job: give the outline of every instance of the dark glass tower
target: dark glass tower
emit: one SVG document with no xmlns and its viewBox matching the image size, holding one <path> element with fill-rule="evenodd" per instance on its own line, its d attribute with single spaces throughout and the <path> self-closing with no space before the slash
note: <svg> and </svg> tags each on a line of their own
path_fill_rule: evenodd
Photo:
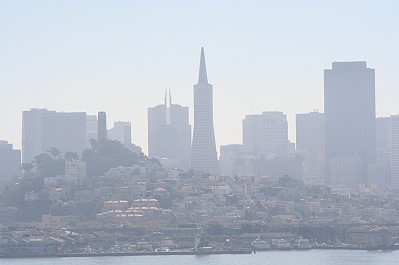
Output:
<svg viewBox="0 0 399 265">
<path fill-rule="evenodd" d="M 326 169 L 326 184 L 336 188 L 345 189 L 357 190 L 361 184 L 367 184 L 367 176 L 368 166 L 375 163 L 376 149 L 375 114 L 375 70 L 367 67 L 366 62 L 334 62 L 331 69 L 324 70 L 324 97 L 325 119 L 326 143 L 325 147 Z"/>
</svg>

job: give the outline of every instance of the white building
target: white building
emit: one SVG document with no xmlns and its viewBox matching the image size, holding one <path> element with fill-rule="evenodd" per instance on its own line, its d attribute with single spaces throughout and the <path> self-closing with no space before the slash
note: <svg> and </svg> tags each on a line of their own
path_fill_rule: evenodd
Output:
<svg viewBox="0 0 399 265">
<path fill-rule="evenodd" d="M 281 112 L 264 112 L 259 115 L 247 115 L 243 121 L 243 144 L 246 151 L 257 158 L 262 159 L 278 157 L 286 157 L 288 154 L 288 125 L 286 115 Z"/>
<path fill-rule="evenodd" d="M 107 136 L 109 140 L 116 140 L 125 145 L 127 144 L 131 144 L 132 143 L 131 136 L 131 122 L 127 122 L 117 121 L 119 122 L 114 122 L 114 127 L 109 130 Z"/>
<path fill-rule="evenodd" d="M 303 157 L 304 170 L 303 177 L 305 182 L 311 184 L 322 184 L 324 174 L 325 154 L 325 118 L 323 113 L 314 112 L 296 115 L 296 146 L 297 150 Z"/>
<path fill-rule="evenodd" d="M 66 161 L 65 164 L 65 176 L 68 178 L 74 177 L 80 179 L 82 179 L 86 177 L 86 163 L 82 161 L 78 160 L 73 160 L 69 161 Z"/>
<path fill-rule="evenodd" d="M 52 147 L 58 148 L 63 155 L 66 152 L 72 152 L 76 153 L 80 156 L 85 148 L 87 147 L 86 122 L 86 113 L 82 112 L 75 112 L 69 113 L 50 111 L 43 109 L 32 109 L 29 111 L 23 111 L 22 136 L 22 157 L 23 163 L 30 163 L 36 155 L 47 152 Z"/>
</svg>

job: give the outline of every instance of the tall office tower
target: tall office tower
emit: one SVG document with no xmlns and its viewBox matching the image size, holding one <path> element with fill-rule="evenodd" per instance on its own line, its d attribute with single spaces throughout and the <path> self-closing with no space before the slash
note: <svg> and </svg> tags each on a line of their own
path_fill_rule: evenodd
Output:
<svg viewBox="0 0 399 265">
<path fill-rule="evenodd" d="M 391 156 L 392 134 L 392 118 L 390 117 L 379 117 L 377 118 L 376 119 L 376 152 L 377 150 L 376 161 L 378 162 L 385 159 L 386 157 L 390 157 Z"/>
<path fill-rule="evenodd" d="M 106 117 L 106 113 L 104 112 L 98 112 L 98 141 L 105 140 L 107 139 L 107 128 Z"/>
<path fill-rule="evenodd" d="M 245 151 L 259 159 L 266 159 L 278 157 L 287 157 L 288 153 L 288 125 L 286 115 L 281 112 L 276 112 L 264 112 L 259 115 L 247 115 L 243 121 L 243 143 Z"/>
<path fill-rule="evenodd" d="M 87 148 L 89 148 L 91 147 L 90 142 L 91 139 L 97 140 L 98 136 L 98 123 L 97 116 L 95 115 L 87 115 L 86 118 L 86 124 L 87 140 L 86 145 L 87 143 Z"/>
<path fill-rule="evenodd" d="M 384 188 L 390 185 L 391 173 L 391 159 L 392 137 L 392 128 L 391 117 L 377 117 L 376 120 L 376 166 L 374 169 L 374 174 L 370 175 L 368 180 L 370 184 L 374 184 L 379 187 Z"/>
<path fill-rule="evenodd" d="M 149 157 L 165 158 L 169 161 L 161 160 L 165 163 L 185 169 L 189 169 L 191 146 L 191 127 L 189 124 L 189 114 L 188 107 L 184 107 L 172 103 L 169 90 L 169 96 L 165 92 L 165 103 L 148 109 L 148 143 Z"/>
<path fill-rule="evenodd" d="M 375 164 L 376 147 L 375 116 L 375 70 L 367 67 L 366 62 L 334 62 L 331 69 L 324 70 L 324 97 L 325 119 L 326 141 L 325 149 L 326 162 L 325 166 L 326 170 L 326 184 L 335 188 L 344 189 L 357 190 L 360 185 L 367 184 L 367 173 L 369 165 Z"/>
<path fill-rule="evenodd" d="M 192 169 L 206 173 L 215 174 L 218 172 L 218 164 L 214 132 L 213 121 L 213 86 L 208 82 L 204 50 L 202 46 L 201 50 L 201 54 L 198 83 L 194 87 L 194 127 L 191 158 L 191 167 Z"/>
<path fill-rule="evenodd" d="M 391 158 L 391 187 L 394 189 L 398 190 L 399 188 L 399 115 L 393 115 L 391 116 L 392 128 L 392 142 L 391 153 L 392 151 Z"/>
<path fill-rule="evenodd" d="M 314 184 L 321 184 L 324 179 L 325 147 L 325 117 L 323 113 L 315 112 L 304 114 L 296 114 L 296 149 L 303 157 L 304 170 L 303 175 L 305 183 Z"/>
<path fill-rule="evenodd" d="M 21 160 L 21 152 L 22 151 L 13 149 L 13 146 L 6 141 L 1 141 L 0 139 L 0 182 L 17 174 L 20 172 Z"/>
<path fill-rule="evenodd" d="M 69 113 L 50 111 L 43 109 L 32 109 L 29 111 L 23 111 L 22 138 L 22 149 L 23 163 L 30 163 L 36 155 L 47 152 L 50 148 L 55 147 L 59 149 L 63 155 L 66 152 L 74 152 L 81 156 L 83 150 L 87 147 L 86 142 L 87 137 L 86 132 L 86 113 L 82 112 L 77 112 Z"/>
<path fill-rule="evenodd" d="M 127 122 L 117 121 L 119 122 L 114 122 L 114 127 L 109 130 L 108 131 L 108 139 L 112 140 L 116 140 L 125 145 L 130 144 L 131 144 L 131 122 Z"/>
</svg>

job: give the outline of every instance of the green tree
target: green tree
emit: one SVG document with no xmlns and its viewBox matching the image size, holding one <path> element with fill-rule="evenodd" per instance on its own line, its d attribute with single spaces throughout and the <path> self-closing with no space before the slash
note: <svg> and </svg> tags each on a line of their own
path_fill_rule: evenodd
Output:
<svg viewBox="0 0 399 265">
<path fill-rule="evenodd" d="M 86 169 L 88 177 L 95 176 L 103 176 L 105 172 L 109 171 L 112 168 L 120 166 L 132 166 L 138 163 L 138 157 L 136 153 L 132 152 L 123 146 L 120 142 L 116 141 L 106 140 L 102 140 L 97 143 L 97 141 L 93 140 L 92 148 L 84 150 L 82 154 L 82 161 L 86 162 Z"/>
<path fill-rule="evenodd" d="M 45 177 L 53 177 L 59 175 L 64 175 L 65 173 L 65 160 L 61 159 L 60 155 L 56 155 L 56 153 L 52 154 L 52 157 L 45 153 L 43 153 L 36 156 L 35 157 L 33 163 L 32 161 L 33 166 L 39 170 L 39 172 L 40 176 Z M 53 157 L 58 157 L 58 159 L 54 159 Z"/>
<path fill-rule="evenodd" d="M 51 147 L 51 148 L 47 150 L 47 153 L 49 153 L 51 157 L 55 160 L 57 160 L 61 159 L 61 151 L 59 149 L 55 147 Z"/>
<path fill-rule="evenodd" d="M 21 168 L 22 172 L 23 170 L 24 175 L 30 175 L 32 171 L 33 167 L 34 168 L 32 164 L 33 163 L 22 163 Z"/>
</svg>

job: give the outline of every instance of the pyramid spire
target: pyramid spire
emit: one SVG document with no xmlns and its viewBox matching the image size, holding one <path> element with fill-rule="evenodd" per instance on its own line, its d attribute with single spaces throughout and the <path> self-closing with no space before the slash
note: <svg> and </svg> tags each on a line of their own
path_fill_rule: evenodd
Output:
<svg viewBox="0 0 399 265">
<path fill-rule="evenodd" d="M 170 85 L 168 90 L 169 94 L 169 105 L 172 105 L 172 101 L 171 92 Z"/>
<path fill-rule="evenodd" d="M 204 53 L 204 49 L 202 46 L 201 49 L 200 66 L 199 71 L 198 84 L 208 84 L 207 72 L 206 67 L 205 57 Z"/>
</svg>

